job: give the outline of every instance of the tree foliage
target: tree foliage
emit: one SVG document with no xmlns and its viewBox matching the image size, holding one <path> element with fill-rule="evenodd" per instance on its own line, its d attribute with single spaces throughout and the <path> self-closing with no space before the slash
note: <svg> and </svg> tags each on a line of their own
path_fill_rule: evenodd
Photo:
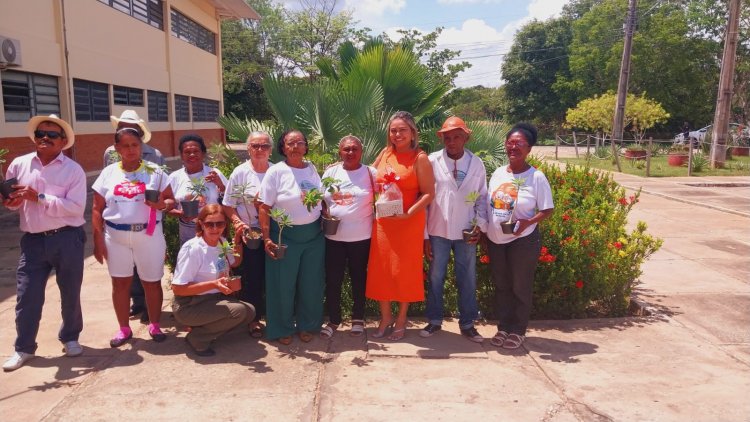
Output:
<svg viewBox="0 0 750 422">
<path fill-rule="evenodd" d="M 600 96 L 596 96 L 583 100 L 574 108 L 568 110 L 566 114 L 566 127 L 575 128 L 596 132 L 600 132 L 606 135 L 611 133 L 615 111 L 616 95 L 610 91 Z M 665 122 L 670 116 L 659 103 L 647 98 L 643 95 L 639 96 L 628 94 L 626 98 L 626 106 L 623 126 L 631 132 L 636 139 L 642 139 L 646 131 L 659 123 Z"/>
<path fill-rule="evenodd" d="M 502 104 L 504 100 L 504 87 L 494 88 L 483 87 L 482 85 L 468 88 L 457 88 L 451 91 L 442 101 L 442 106 L 450 110 L 451 114 L 461 117 L 466 120 L 498 120 L 503 117 L 502 110 Z"/>
</svg>

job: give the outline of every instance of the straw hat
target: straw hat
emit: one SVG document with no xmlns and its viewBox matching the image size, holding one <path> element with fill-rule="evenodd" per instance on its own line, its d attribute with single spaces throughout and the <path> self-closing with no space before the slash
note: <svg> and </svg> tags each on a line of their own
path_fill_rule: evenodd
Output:
<svg viewBox="0 0 750 422">
<path fill-rule="evenodd" d="M 42 122 L 51 122 L 60 126 L 64 131 L 67 142 L 63 149 L 64 150 L 73 146 L 75 139 L 75 135 L 71 126 L 65 121 L 61 119 L 55 114 L 51 114 L 48 116 L 35 116 L 30 119 L 27 125 L 27 133 L 32 142 L 36 142 L 35 139 L 34 133 Z"/>
<path fill-rule="evenodd" d="M 446 132 L 456 129 L 461 129 L 468 135 L 472 133 L 472 132 L 466 125 L 463 119 L 453 116 L 447 119 L 443 124 L 441 129 L 436 132 L 439 135 Z"/>
<path fill-rule="evenodd" d="M 118 128 L 119 123 L 125 123 L 136 124 L 140 127 L 143 134 L 142 141 L 144 143 L 148 143 L 151 137 L 151 133 L 146 125 L 145 121 L 140 118 L 136 111 L 130 109 L 124 110 L 119 118 L 115 116 L 110 116 L 110 120 L 115 130 Z"/>
</svg>

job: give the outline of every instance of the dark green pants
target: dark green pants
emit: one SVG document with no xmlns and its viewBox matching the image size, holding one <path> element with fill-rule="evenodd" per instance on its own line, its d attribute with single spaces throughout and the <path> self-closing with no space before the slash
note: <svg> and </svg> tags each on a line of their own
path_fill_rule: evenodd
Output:
<svg viewBox="0 0 750 422">
<path fill-rule="evenodd" d="M 267 321 L 266 336 L 271 339 L 289 336 L 299 331 L 318 332 L 321 328 L 323 316 L 325 242 L 320 226 L 320 221 L 304 225 L 297 225 L 285 228 L 282 233 L 282 242 L 288 246 L 284 257 L 276 260 L 266 255 L 266 317 Z M 270 234 L 272 239 L 277 243 L 279 230 L 278 226 L 272 220 Z"/>
</svg>

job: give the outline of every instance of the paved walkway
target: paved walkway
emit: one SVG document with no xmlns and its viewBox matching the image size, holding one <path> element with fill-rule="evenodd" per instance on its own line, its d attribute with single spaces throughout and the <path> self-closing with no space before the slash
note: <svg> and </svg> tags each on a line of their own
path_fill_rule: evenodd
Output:
<svg viewBox="0 0 750 422">
<path fill-rule="evenodd" d="M 16 372 L 0 373 L 0 416 L 3 421 L 110 420 L 118 418 L 173 421 L 196 420 L 364 421 L 393 420 L 623 421 L 640 420 L 679 421 L 745 421 L 750 419 L 750 402 L 745 398 L 750 387 L 750 201 L 747 188 L 690 186 L 705 178 L 646 180 L 628 175 L 614 175 L 619 183 L 644 192 L 630 219 L 647 221 L 650 232 L 664 239 L 664 246 L 645 264 L 637 294 L 654 312 L 648 317 L 562 321 L 533 321 L 524 349 L 513 353 L 469 342 L 459 335 L 455 321 L 446 321 L 444 331 L 427 340 L 417 336 L 421 321 L 413 321 L 403 342 L 380 341 L 371 337 L 352 338 L 340 330 L 331 342 L 317 339 L 306 345 L 296 339 L 290 346 L 254 340 L 238 330 L 216 343 L 217 357 L 195 358 L 185 355 L 184 330 L 171 324 L 167 299 L 163 320 L 170 338 L 160 345 L 149 340 L 145 327 L 132 320 L 136 339 L 122 349 L 111 349 L 107 342 L 116 324 L 110 301 L 110 284 L 105 268 L 88 255 L 82 296 L 86 326 L 81 338 L 86 353 L 79 358 L 63 358 L 56 334 L 59 321 L 59 293 L 51 281 L 40 331 L 38 357 Z M 15 292 L 13 271 L 18 257 L 18 232 L 14 216 L 0 216 L 0 252 L 0 360 L 12 353 Z M 495 333 L 493 325 L 477 327 L 487 338 Z M 735 184 L 750 184 L 750 178 L 737 178 Z"/>
</svg>

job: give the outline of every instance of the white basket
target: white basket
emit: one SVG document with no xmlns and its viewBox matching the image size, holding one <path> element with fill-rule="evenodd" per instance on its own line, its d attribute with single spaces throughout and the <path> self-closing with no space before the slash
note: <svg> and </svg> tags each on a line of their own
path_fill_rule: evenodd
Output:
<svg viewBox="0 0 750 422">
<path fill-rule="evenodd" d="M 402 214 L 403 212 L 403 202 L 401 198 L 397 200 L 379 202 L 375 204 L 376 212 L 376 217 L 379 218 Z"/>
</svg>

